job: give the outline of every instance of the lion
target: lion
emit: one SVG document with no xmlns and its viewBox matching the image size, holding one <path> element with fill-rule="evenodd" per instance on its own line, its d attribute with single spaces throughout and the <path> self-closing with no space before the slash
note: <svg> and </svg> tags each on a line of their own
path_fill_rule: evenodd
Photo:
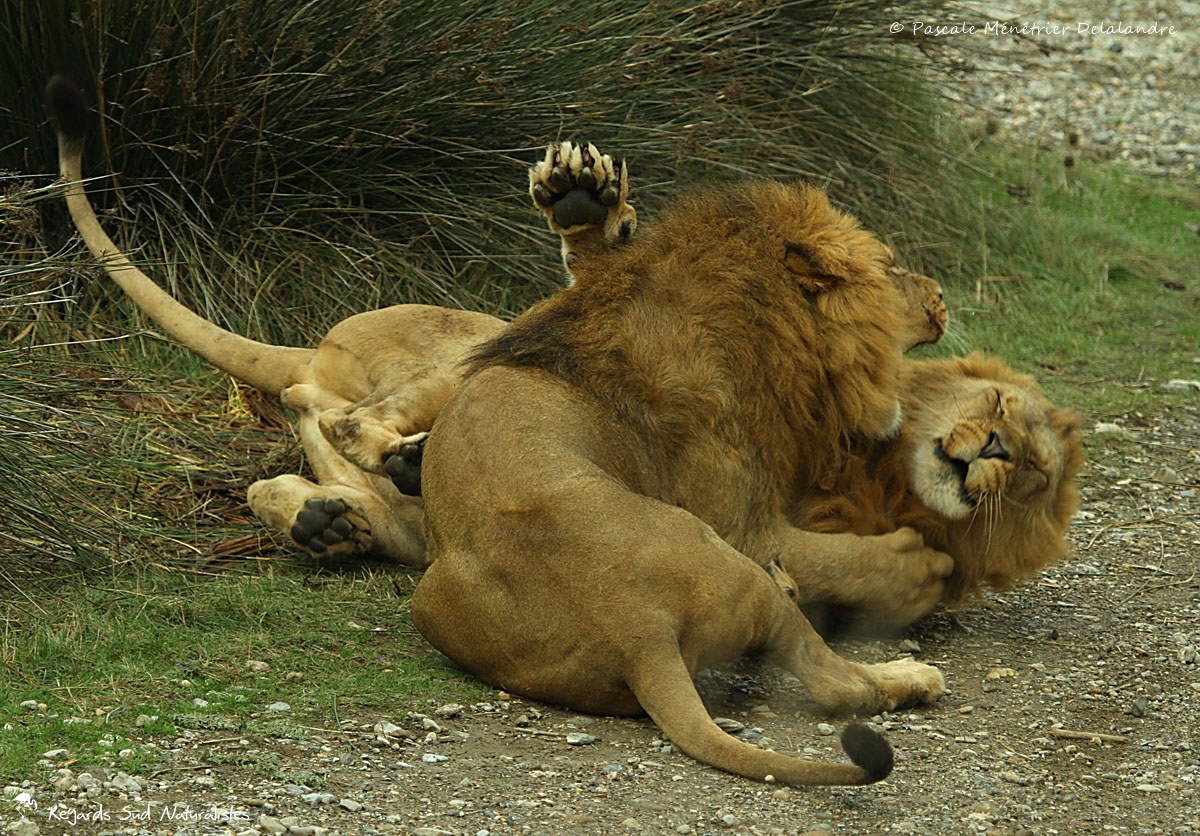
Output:
<svg viewBox="0 0 1200 836">
<path fill-rule="evenodd" d="M 815 531 L 878 535 L 906 526 L 920 532 L 925 543 L 952 556 L 955 567 L 943 585 L 939 604 L 954 607 L 986 586 L 1002 590 L 1067 553 L 1066 532 L 1079 502 L 1075 480 L 1084 459 L 1078 415 L 1050 403 L 1033 377 L 1015 372 L 999 360 L 974 354 L 959 358 L 908 360 L 901 367 L 900 395 L 904 417 L 897 437 L 881 441 L 859 440 L 839 467 L 830 470 L 802 497 L 789 516 L 794 524 Z M 834 565 L 837 580 L 820 590 L 800 584 L 797 596 L 810 616 L 829 629 L 840 623 L 872 630 L 902 628 L 928 613 L 896 607 L 894 594 L 863 579 L 879 574 L 876 566 Z M 814 577 L 793 562 L 788 568 L 799 579 Z"/>
<path fill-rule="evenodd" d="M 525 697 L 602 715 L 647 714 L 679 749 L 710 765 L 751 779 L 797 784 L 860 784 L 882 779 L 891 768 L 890 746 L 866 726 L 850 726 L 842 741 L 853 764 L 815 763 L 761 749 L 725 734 L 708 715 L 692 681 L 698 669 L 759 652 L 798 676 L 819 706 L 834 713 L 870 713 L 934 701 L 945 689 L 940 671 L 910 658 L 876 665 L 853 664 L 832 652 L 765 566 L 831 545 L 851 553 L 882 551 L 925 577 L 949 575 L 951 561 L 910 530 L 854 539 L 803 531 L 789 524 L 785 511 L 834 464 L 851 437 L 889 438 L 897 431 L 899 366 L 910 338 L 904 296 L 888 271 L 892 253 L 814 187 L 763 181 L 691 194 L 632 240 L 576 259 L 573 284 L 536 306 L 468 355 L 462 380 L 441 411 L 423 447 L 422 488 L 430 563 L 410 599 L 414 625 L 431 644 L 482 681 Z M 566 193 L 602 180 L 603 172 L 565 160 L 566 175 L 550 191 Z"/>
</svg>

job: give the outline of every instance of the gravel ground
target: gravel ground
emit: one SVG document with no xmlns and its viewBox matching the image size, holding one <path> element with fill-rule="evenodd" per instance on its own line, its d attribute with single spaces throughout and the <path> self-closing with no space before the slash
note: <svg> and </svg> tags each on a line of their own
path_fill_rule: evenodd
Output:
<svg viewBox="0 0 1200 836">
<path fill-rule="evenodd" d="M 934 56 L 948 57 L 965 69 L 950 81 L 949 90 L 986 124 L 986 130 L 1068 153 L 1071 135 L 1075 135 L 1079 154 L 1085 158 L 1112 160 L 1153 175 L 1194 177 L 1200 169 L 1200 3 L 1195 0 L 1127 0 L 1071 2 L 1050 7 L 1021 0 L 1001 0 L 997 3 L 972 6 L 980 13 L 948 18 L 945 12 L 932 12 L 926 24 L 953 27 L 955 23 L 975 26 L 974 34 L 944 30 L 942 34 L 913 33 L 912 21 L 904 21 L 906 34 L 914 34 Z M 989 20 L 1007 23 L 1006 35 L 986 28 Z"/>
<path fill-rule="evenodd" d="M 262 706 L 281 721 L 252 729 L 208 713 L 174 719 L 177 737 L 142 734 L 141 723 L 127 721 L 111 761 L 78 763 L 69 750 L 50 751 L 0 803 L 0 830 L 10 836 L 77 834 L 148 836 L 299 834 L 440 834 L 811 833 L 1004 834 L 1200 833 L 1200 583 L 1196 576 L 1200 529 L 1200 407 L 1182 405 L 1155 415 L 1130 415 L 1089 435 L 1089 459 L 1073 557 L 1020 589 L 987 598 L 961 613 L 936 615 L 896 640 L 838 645 L 844 655 L 869 663 L 912 653 L 944 670 L 951 692 L 930 709 L 873 717 L 897 748 L 897 770 L 885 783 L 862 789 L 790 789 L 760 785 L 709 769 L 671 749 L 648 721 L 585 717 L 497 694 L 489 702 L 460 707 L 432 700 L 423 713 L 341 718 L 295 716 L 285 705 Z M 991 10 L 1002 20 L 1069 25 L 1071 33 L 1029 41 L 985 35 L 936 37 L 942 47 L 954 37 L 991 37 L 998 48 L 989 63 L 1004 74 L 965 73 L 953 84 L 962 100 L 987 109 L 1001 129 L 1058 148 L 1074 130 L 1089 153 L 1166 175 L 1194 176 L 1200 143 L 1200 2 L 1071 6 L 1048 14 L 1022 2 Z M 770 668 L 748 662 L 701 678 L 712 713 L 744 725 L 739 733 L 768 747 L 814 757 L 838 757 L 835 731 L 793 684 Z M 1078 21 L 1175 26 L 1175 35 L 1077 34 Z M 135 777 L 120 770 L 123 756 L 149 758 Z M 31 704 L 28 723 L 45 720 L 41 707 Z"/>
</svg>

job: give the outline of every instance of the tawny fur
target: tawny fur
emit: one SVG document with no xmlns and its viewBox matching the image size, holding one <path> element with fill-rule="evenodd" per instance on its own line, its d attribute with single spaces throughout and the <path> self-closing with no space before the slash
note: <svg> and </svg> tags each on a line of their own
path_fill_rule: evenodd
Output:
<svg viewBox="0 0 1200 836">
<path fill-rule="evenodd" d="M 777 557 L 800 587 L 788 561 L 798 555 L 838 559 L 865 547 L 927 575 L 948 572 L 948 558 L 922 546 L 913 532 L 889 539 L 815 535 L 789 526 L 783 512 L 856 434 L 884 437 L 896 430 L 898 367 L 912 333 L 903 325 L 903 297 L 887 271 L 891 253 L 813 188 L 758 183 L 686 199 L 626 247 L 589 255 L 574 264 L 575 284 L 530 311 L 472 354 L 466 379 L 438 417 L 426 447 L 423 479 L 431 564 L 411 599 L 414 624 L 430 642 L 480 679 L 526 696 L 590 712 L 624 714 L 646 711 L 680 749 L 714 766 L 758 779 L 795 783 L 859 783 L 879 778 L 864 750 L 848 751 L 859 766 L 812 763 L 760 750 L 722 733 L 705 711 L 690 678 L 701 668 L 751 652 L 762 652 L 794 672 L 826 710 L 867 713 L 935 699 L 944 686 L 937 670 L 909 660 L 873 666 L 851 664 L 831 652 L 765 568 Z"/>
<path fill-rule="evenodd" d="M 315 481 L 291 473 L 251 484 L 247 500 L 258 517 L 317 556 L 344 559 L 365 556 L 417 567 L 425 563 L 421 499 L 401 494 L 390 479 L 356 465 L 344 453 L 362 446 L 366 427 L 386 436 L 375 470 L 382 471 L 384 456 L 397 452 L 407 439 L 425 432 L 458 381 L 457 363 L 465 351 L 502 328 L 500 321 L 481 314 L 417 305 L 403 305 L 356 315 L 335 325 L 314 350 L 271 345 L 233 334 L 204 319 L 171 297 L 125 255 L 102 229 L 85 192 L 82 171 L 82 153 L 89 112 L 82 91 L 66 78 L 55 77 L 47 87 L 47 103 L 57 124 L 60 166 L 69 212 L 84 242 L 109 276 L 144 312 L 178 342 L 235 377 L 275 397 L 297 413 L 299 432 Z M 362 410 L 364 433 L 353 433 L 340 421 L 348 411 Z M 346 430 L 336 451 L 320 428 L 334 422 Z"/>
</svg>

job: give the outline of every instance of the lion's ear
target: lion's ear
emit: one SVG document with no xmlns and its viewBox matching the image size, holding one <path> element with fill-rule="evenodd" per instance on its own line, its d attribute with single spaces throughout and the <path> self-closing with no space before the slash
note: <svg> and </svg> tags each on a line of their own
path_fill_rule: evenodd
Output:
<svg viewBox="0 0 1200 836">
<path fill-rule="evenodd" d="M 802 242 L 785 242 L 784 264 L 796 276 L 803 290 L 808 293 L 820 293 L 830 289 L 842 281 L 841 277 L 834 272 L 834 265 L 829 264 L 820 251 Z"/>
</svg>

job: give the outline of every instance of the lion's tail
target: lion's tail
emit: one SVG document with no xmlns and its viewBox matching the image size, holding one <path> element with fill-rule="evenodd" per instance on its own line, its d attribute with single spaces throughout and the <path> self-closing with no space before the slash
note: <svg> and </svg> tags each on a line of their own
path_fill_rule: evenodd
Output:
<svg viewBox="0 0 1200 836">
<path fill-rule="evenodd" d="M 854 764 L 809 761 L 762 749 L 727 734 L 710 717 L 681 658 L 658 660 L 651 664 L 639 664 L 639 673 L 631 677 L 630 686 L 642 707 L 673 744 L 692 757 L 725 771 L 762 781 L 796 785 L 862 785 L 882 780 L 891 773 L 894 756 L 890 744 L 880 734 L 861 724 L 848 725 L 841 736 L 842 746 Z"/>
<path fill-rule="evenodd" d="M 56 123 L 61 174 L 66 183 L 66 199 L 71 216 L 85 243 L 110 276 L 138 306 L 173 338 L 214 365 L 257 388 L 275 395 L 295 381 L 294 373 L 309 361 L 313 350 L 276 346 L 258 342 L 229 332 L 203 318 L 174 299 L 134 265 L 116 246 L 102 228 L 87 197 L 82 180 L 82 152 L 89 116 L 88 106 L 80 88 L 67 78 L 55 75 L 46 87 L 46 103 Z"/>
</svg>

